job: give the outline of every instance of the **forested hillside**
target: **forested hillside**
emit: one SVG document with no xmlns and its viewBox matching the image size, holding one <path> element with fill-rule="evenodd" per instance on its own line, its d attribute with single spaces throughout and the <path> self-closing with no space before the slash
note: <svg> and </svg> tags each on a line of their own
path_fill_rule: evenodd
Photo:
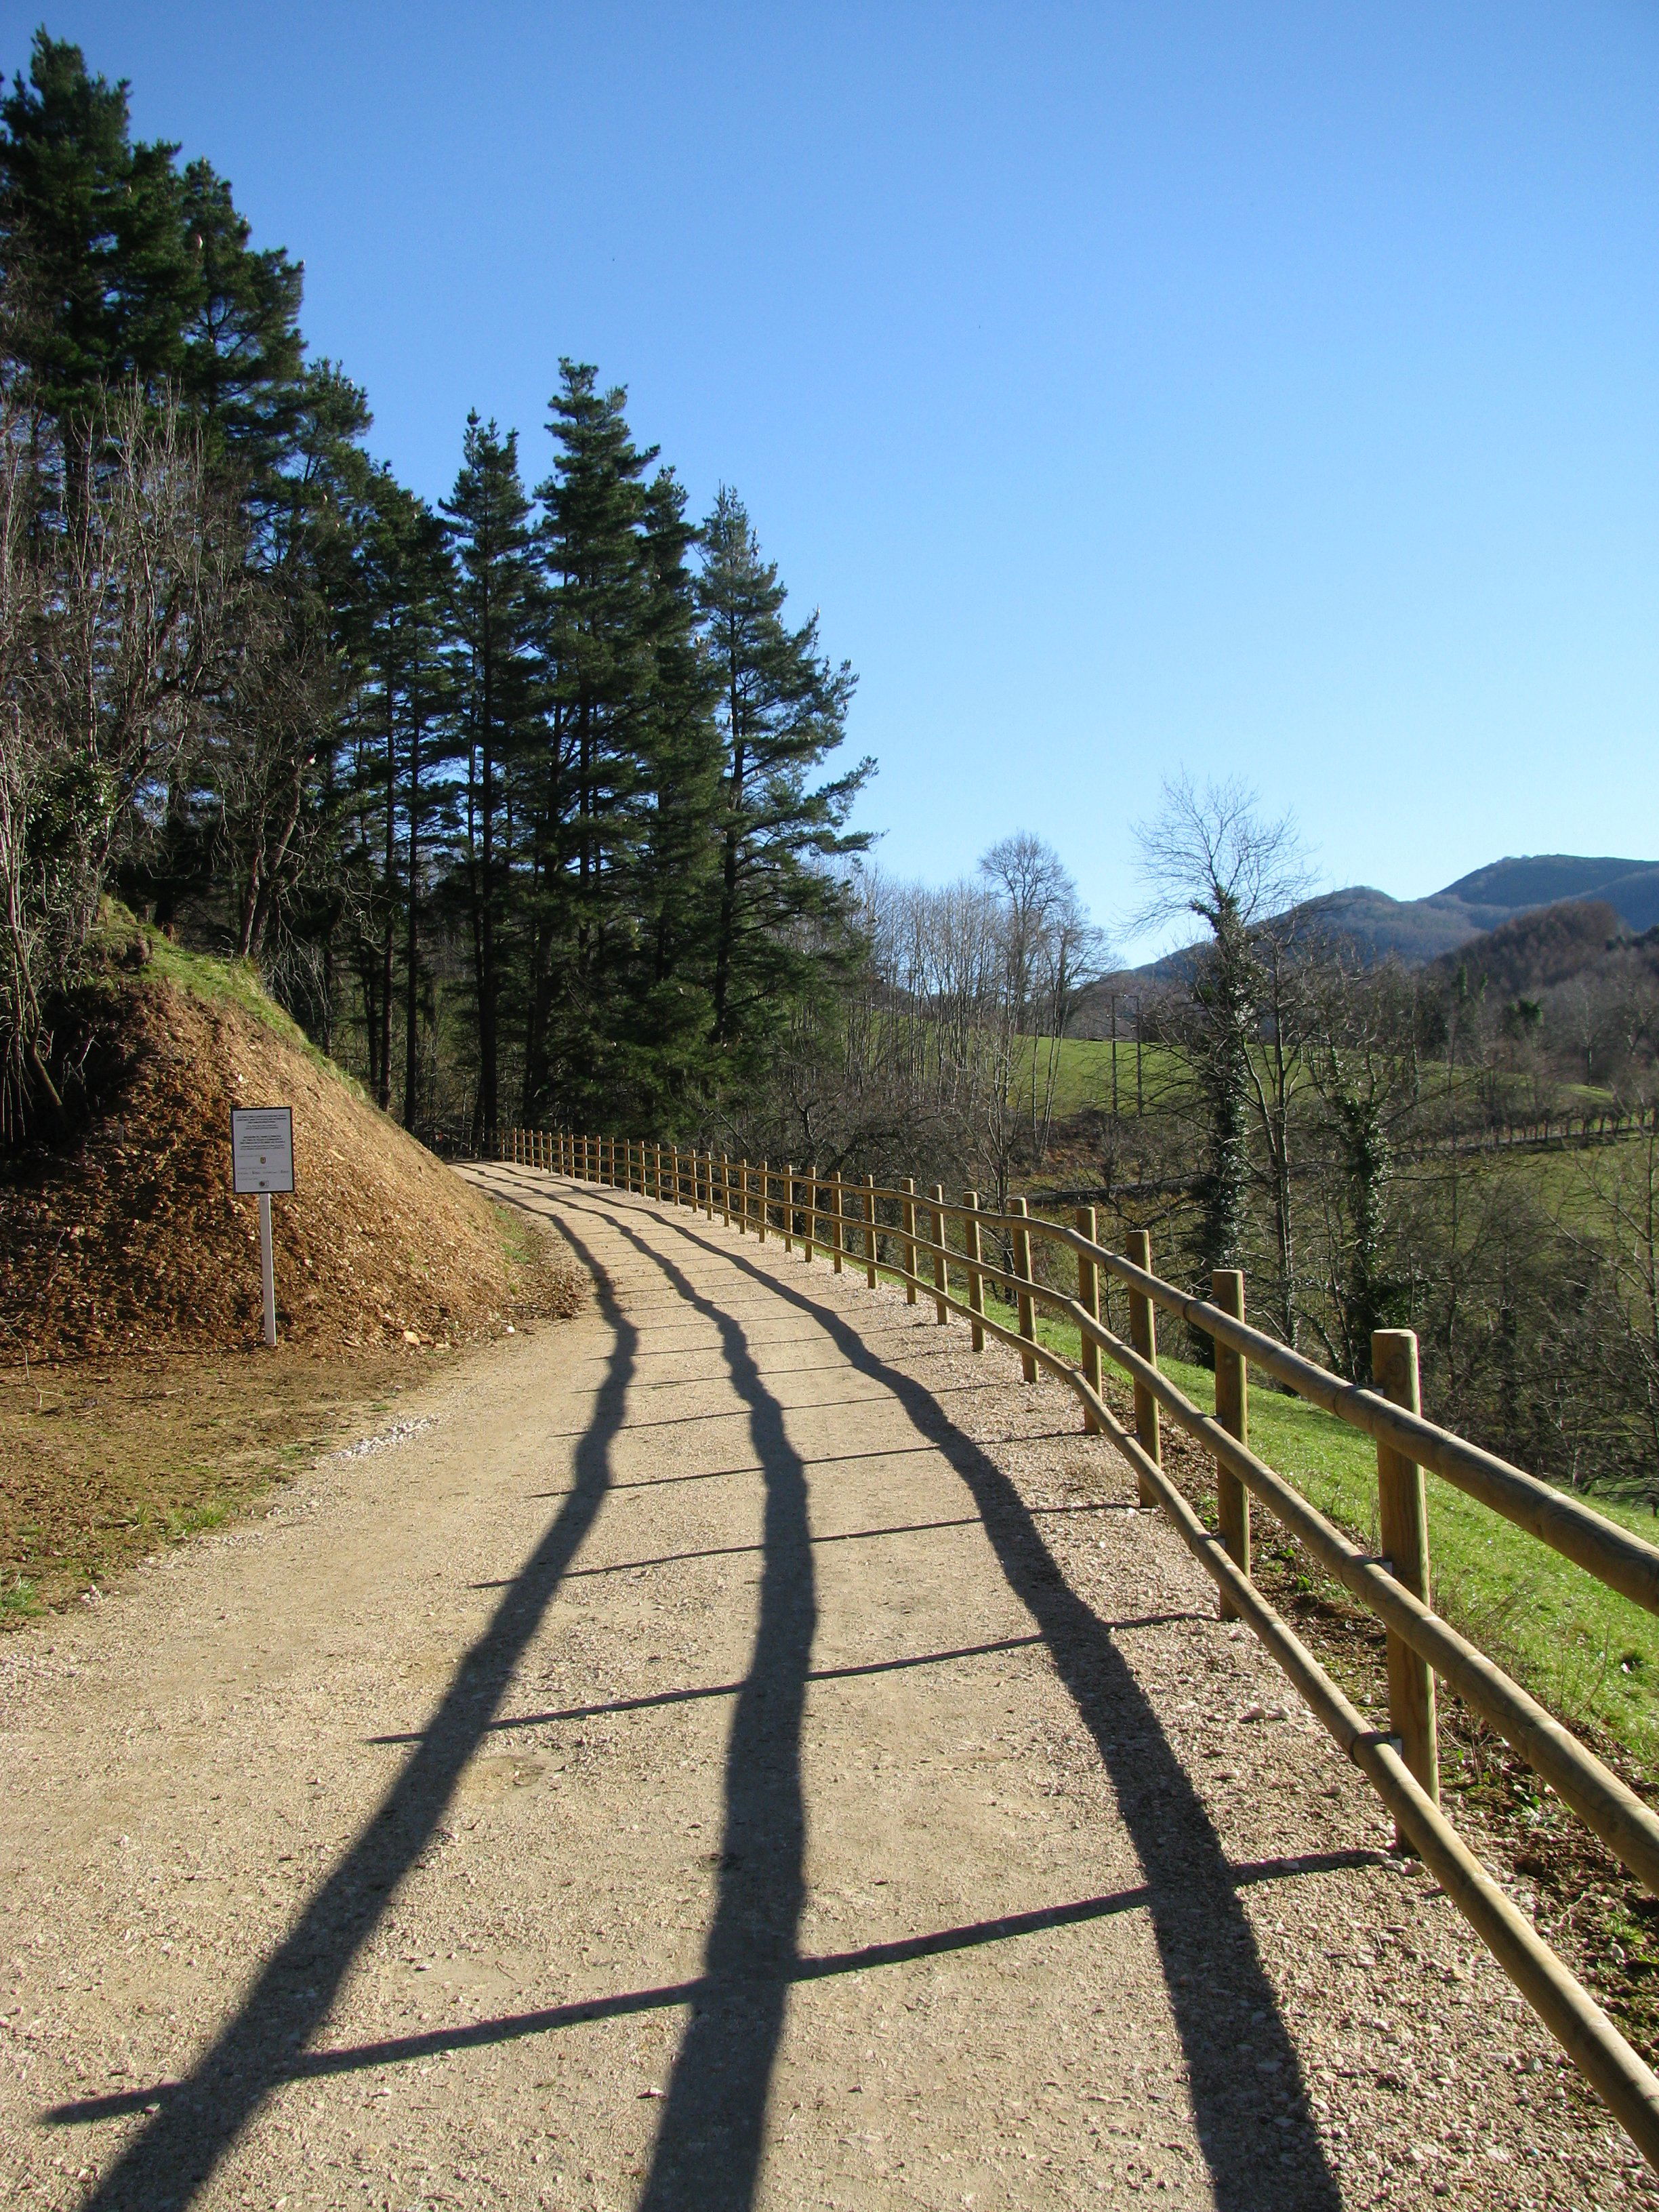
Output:
<svg viewBox="0 0 1659 2212">
<path fill-rule="evenodd" d="M 549 363 L 549 420 L 533 459 L 494 421 L 458 423 L 454 487 L 435 511 L 372 458 L 370 401 L 342 364 L 309 356 L 301 333 L 302 269 L 280 247 L 254 241 L 227 180 L 204 159 L 131 138 L 126 94 L 43 31 L 0 111 L 0 681 L 9 721 L 0 776 L 0 1129 L 12 1146 L 73 1124 L 83 1104 L 64 1004 L 106 893 L 188 943 L 253 960 L 283 1006 L 412 1128 L 482 1141 L 502 1115 L 574 1121 L 620 1113 L 666 1127 L 763 1064 L 781 1029 L 848 957 L 849 917 L 833 860 L 858 846 L 844 825 L 870 763 L 819 775 L 841 738 L 854 676 L 824 659 L 812 617 L 794 621 L 738 495 L 727 489 L 699 521 L 672 468 L 630 434 L 623 392 L 579 362 Z"/>
</svg>

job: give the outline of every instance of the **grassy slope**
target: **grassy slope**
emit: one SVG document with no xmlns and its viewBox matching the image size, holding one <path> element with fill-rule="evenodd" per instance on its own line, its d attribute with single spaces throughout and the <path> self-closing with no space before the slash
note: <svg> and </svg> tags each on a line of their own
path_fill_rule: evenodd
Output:
<svg viewBox="0 0 1659 2212">
<path fill-rule="evenodd" d="M 112 905 L 106 909 L 101 935 L 112 946 L 141 937 L 149 954 L 141 975 L 168 981 L 208 1005 L 228 1004 L 255 1018 L 366 1103 L 367 1094 L 356 1079 L 318 1048 L 295 1021 L 269 996 L 252 962 L 217 958 L 175 945 L 151 926 L 137 922 L 124 908 Z"/>
<path fill-rule="evenodd" d="M 1570 1724 L 1578 1717 L 1595 1723 L 1623 1743 L 1644 1767 L 1659 1768 L 1659 1620 L 1607 1589 L 1568 1560 L 1431 1474 L 1428 1480 L 1432 1570 L 1437 1607 Z M 1250 1438 L 1253 1449 L 1367 1550 L 1376 1547 L 1376 1447 L 1368 1437 L 1318 1409 L 1268 1388 L 1252 1374 Z M 1205 1411 L 1213 1411 L 1212 1381 L 1206 1371 L 1165 1354 L 1159 1360 L 1173 1382 Z M 1652 1541 L 1659 1540 L 1659 1522 L 1651 1512 L 1595 1499 L 1596 1510 Z M 1042 1339 L 1074 1361 L 1079 1352 L 1076 1330 L 1039 1318 Z M 992 1304 L 994 1316 L 1012 1323 L 1012 1310 Z"/>
<path fill-rule="evenodd" d="M 1111 1097 L 1111 1041 L 1066 1037 L 1059 1042 L 1054 1104 L 1055 1114 L 1062 1118 L 1091 1109 L 1109 1109 Z M 1148 1043 L 1143 1048 L 1143 1082 L 1149 1109 L 1166 1089 L 1180 1088 L 1185 1078 L 1176 1056 L 1160 1046 Z M 1612 1110 L 1617 1103 L 1611 1091 L 1574 1082 L 1557 1086 L 1562 1109 L 1595 1113 Z M 1133 1038 L 1120 1038 L 1116 1048 L 1120 1112 L 1133 1119 L 1135 1109 L 1135 1049 Z M 1030 1089 L 1030 1047 L 1029 1038 L 1015 1063 L 1013 1090 L 1018 1099 L 1029 1102 Z M 1523 1110 L 1530 1093 L 1529 1079 L 1516 1073 L 1503 1079 L 1505 1088 L 1513 1091 L 1517 1109 Z M 1039 1091 L 1046 1077 L 1049 1047 L 1046 1039 L 1038 1045 L 1037 1077 Z"/>
</svg>

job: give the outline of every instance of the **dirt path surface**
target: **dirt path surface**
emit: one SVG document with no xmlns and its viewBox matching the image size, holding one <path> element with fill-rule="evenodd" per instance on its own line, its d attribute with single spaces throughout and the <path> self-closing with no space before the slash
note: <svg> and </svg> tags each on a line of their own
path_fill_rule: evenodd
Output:
<svg viewBox="0 0 1659 2212">
<path fill-rule="evenodd" d="M 595 1276 L 591 1311 L 486 1350 L 403 1402 L 396 1437 L 319 1467 L 270 1520 L 171 1557 L 97 1607 L 10 1638 L 0 1659 L 0 2202 L 110 2206 L 973 2207 L 1159 2202 L 1247 2211 L 1379 2204 L 1600 2205 L 1652 2197 L 1644 2171 L 1422 1875 L 1390 1856 L 1375 1804 L 1242 1631 L 1215 1621 L 1212 1590 L 1103 1443 L 1079 1437 L 1073 1400 L 896 1296 L 689 1214 L 503 1167 L 475 1177 L 562 1226 Z"/>
</svg>

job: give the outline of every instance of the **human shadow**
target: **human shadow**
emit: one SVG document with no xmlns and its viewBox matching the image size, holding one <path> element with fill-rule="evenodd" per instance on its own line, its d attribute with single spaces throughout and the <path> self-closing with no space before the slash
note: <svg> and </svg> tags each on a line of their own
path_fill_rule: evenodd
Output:
<svg viewBox="0 0 1659 2212">
<path fill-rule="evenodd" d="M 82 2203 L 97 2212 L 147 2212 L 186 2203 L 205 2182 L 276 2086 L 294 2076 L 297 2060 L 327 2016 L 347 1972 L 384 1911 L 389 1894 L 430 1848 L 465 1768 L 483 1741 L 519 1662 L 594 1519 L 609 1488 L 611 1447 L 623 1422 L 638 1331 L 623 1314 L 601 1266 L 568 1229 L 566 1234 L 592 1271 L 599 1306 L 612 1333 L 612 1345 L 590 1423 L 574 1452 L 575 1480 L 550 1525 L 504 1595 L 486 1628 L 462 1658 L 435 1715 L 374 1815 L 260 1971 L 243 2003 L 190 2074 Z"/>
<path fill-rule="evenodd" d="M 1236 1879 L 1201 1799 L 1110 1630 L 1066 1580 L 1012 1480 L 950 1421 L 930 1389 L 880 1357 L 842 1313 L 773 1275 L 749 1257 L 670 1212 L 656 1218 L 692 1245 L 720 1255 L 812 1316 L 852 1365 L 892 1393 L 921 1434 L 930 1437 L 969 1490 L 1007 1584 L 1031 1613 L 1075 1709 L 1095 1742 L 1146 1875 L 1146 1896 L 1173 2020 L 1187 2067 L 1188 2089 L 1218 2212 L 1338 2212 L 1340 2191 L 1312 2129 L 1276 2127 L 1274 2103 L 1261 2086 L 1271 2079 L 1294 2104 L 1306 2090 L 1300 2063 L 1236 1887 Z M 711 2177 L 709 2195 L 666 2186 L 680 2145 L 700 2137 L 698 2115 L 670 2094 L 677 2126 L 672 2142 L 666 2121 L 645 2204 L 653 2212 L 693 2205 L 747 2206 L 755 2172 L 750 2157 Z M 698 2042 L 697 2087 L 715 2100 L 732 2091 L 713 2064 L 720 2040 L 706 2028 Z M 596 1209 L 611 1225 L 647 1250 L 623 1214 Z M 745 2127 L 757 2134 L 762 2117 L 751 2071 Z M 745 1963 L 752 1973 L 760 1956 L 731 1952 L 734 1990 Z M 728 1767 L 748 1818 L 761 1803 Z M 560 1212 L 593 1203 L 588 1194 L 571 1194 Z M 783 1959 L 772 1954 L 765 1970 L 775 1973 Z"/>
</svg>

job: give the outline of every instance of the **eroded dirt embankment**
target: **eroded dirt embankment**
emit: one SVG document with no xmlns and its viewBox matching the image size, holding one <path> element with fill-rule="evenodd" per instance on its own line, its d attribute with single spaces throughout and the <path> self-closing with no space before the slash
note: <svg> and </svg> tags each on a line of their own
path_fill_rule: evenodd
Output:
<svg viewBox="0 0 1659 2212">
<path fill-rule="evenodd" d="M 233 1106 L 287 1104 L 294 1109 L 296 1192 L 273 1200 L 279 1328 L 284 1340 L 331 1351 L 411 1337 L 454 1340 L 500 1328 L 514 1296 L 522 1296 L 489 1205 L 396 1124 L 374 1109 L 340 1071 L 307 1049 L 300 1033 L 271 1006 L 252 1010 L 235 995 L 200 996 L 163 976 L 111 984 L 96 1012 L 98 1058 L 105 1071 L 93 1120 L 64 1146 L 43 1147 L 0 1167 L 0 1352 L 19 1358 L 172 1348 L 220 1350 L 258 1342 L 261 1326 L 256 1202 L 231 1190 L 228 1117 Z M 568 1276 L 564 1310 L 574 1309 L 574 1279 Z"/>
</svg>

